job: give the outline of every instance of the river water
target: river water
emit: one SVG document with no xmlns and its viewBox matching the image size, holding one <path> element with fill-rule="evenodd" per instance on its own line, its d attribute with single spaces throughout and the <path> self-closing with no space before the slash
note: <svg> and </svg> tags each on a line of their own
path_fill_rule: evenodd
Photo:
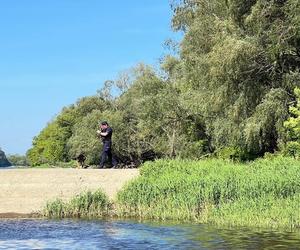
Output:
<svg viewBox="0 0 300 250">
<path fill-rule="evenodd" d="M 109 221 L 101 220 L 68 220 L 6 219 L 0 219 L 0 249 L 139 249 L 137 250 L 145 249 L 300 249 L 300 232 L 257 231 L 246 229 L 222 229 L 205 225 L 185 224 L 143 223 L 132 221 L 113 220 Z"/>
</svg>

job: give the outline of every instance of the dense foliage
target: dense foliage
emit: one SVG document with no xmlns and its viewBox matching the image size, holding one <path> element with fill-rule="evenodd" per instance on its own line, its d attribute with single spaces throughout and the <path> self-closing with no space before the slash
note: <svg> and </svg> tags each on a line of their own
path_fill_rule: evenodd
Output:
<svg viewBox="0 0 300 250">
<path fill-rule="evenodd" d="M 27 157 L 23 155 L 20 155 L 16 154 L 14 155 L 8 155 L 7 158 L 10 163 L 14 166 L 28 166 L 29 164 L 27 160 Z"/>
<path fill-rule="evenodd" d="M 61 113 L 43 129 L 33 141 L 33 146 L 27 154 L 32 165 L 60 161 L 68 161 L 81 152 L 87 155 L 87 164 L 97 164 L 101 145 L 94 134 L 99 120 L 108 120 L 114 129 L 114 151 L 124 161 L 140 161 L 157 157 L 199 158 L 211 154 L 222 157 L 243 160 L 253 159 L 263 155 L 267 152 L 273 153 L 281 149 L 290 138 L 287 134 L 283 122 L 289 118 L 289 106 L 293 106 L 296 97 L 293 89 L 300 86 L 300 4 L 298 0 L 188 0 L 180 1 L 172 1 L 173 16 L 172 25 L 175 31 L 182 31 L 184 35 L 175 55 L 168 55 L 161 61 L 161 71 L 155 71 L 151 66 L 139 65 L 129 71 L 121 73 L 115 81 L 108 81 L 96 96 L 82 98 L 74 105 L 63 109 Z"/>
<path fill-rule="evenodd" d="M 300 165 L 298 161 L 290 158 L 276 157 L 269 159 L 260 159 L 249 164 L 233 163 L 215 159 L 198 161 L 184 160 L 161 160 L 144 164 L 141 170 L 141 176 L 131 182 L 118 193 L 118 202 L 120 213 L 124 216 L 133 216 L 141 218 L 191 220 L 207 223 L 241 226 L 281 227 L 296 228 L 300 226 L 299 208 L 300 196 Z"/>
<path fill-rule="evenodd" d="M 296 158 L 300 158 L 300 89 L 296 87 L 295 92 L 297 98 L 296 103 L 297 104 L 290 107 L 290 112 L 292 115 L 284 124 L 284 125 L 287 129 L 287 135 L 289 140 L 285 146 L 284 149 L 284 154 L 292 156 Z"/>
<path fill-rule="evenodd" d="M 262 155 L 266 152 L 274 152 L 285 139 L 283 123 L 288 116 L 288 104 L 294 100 L 293 89 L 299 85 L 300 41 L 299 23 L 300 5 L 298 0 L 280 1 L 274 1 L 259 0 L 255 1 L 243 0 L 220 1 L 190 0 L 175 6 L 174 28 L 184 30 L 185 36 L 182 42 L 180 54 L 184 70 L 182 81 L 185 88 L 190 90 L 183 92 L 190 98 L 185 98 L 188 109 L 203 115 L 207 134 L 211 146 L 216 150 L 226 147 L 232 147 L 242 156 L 248 158 Z"/>
</svg>

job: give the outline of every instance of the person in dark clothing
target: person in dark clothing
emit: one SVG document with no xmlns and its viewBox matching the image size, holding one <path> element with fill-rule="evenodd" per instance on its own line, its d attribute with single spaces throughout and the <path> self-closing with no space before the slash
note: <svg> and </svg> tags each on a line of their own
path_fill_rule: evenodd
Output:
<svg viewBox="0 0 300 250">
<path fill-rule="evenodd" d="M 101 138 L 103 143 L 103 147 L 100 160 L 100 168 L 104 168 L 104 165 L 107 158 L 108 158 L 109 162 L 111 162 L 113 168 L 115 168 L 117 164 L 117 162 L 113 155 L 112 154 L 112 135 L 113 131 L 106 121 L 102 121 L 100 125 L 100 130 L 97 131 L 97 133 Z"/>
</svg>

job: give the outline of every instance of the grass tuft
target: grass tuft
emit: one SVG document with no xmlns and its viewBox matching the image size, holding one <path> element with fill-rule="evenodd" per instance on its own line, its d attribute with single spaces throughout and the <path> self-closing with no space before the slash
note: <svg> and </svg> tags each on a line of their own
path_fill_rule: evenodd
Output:
<svg viewBox="0 0 300 250">
<path fill-rule="evenodd" d="M 87 218 L 91 217 L 95 218 L 102 217 L 108 215 L 111 208 L 111 204 L 107 196 L 100 190 L 93 192 L 89 191 L 78 195 L 73 198 L 69 201 L 65 202 L 60 199 L 55 200 L 47 203 L 47 204 L 43 212 L 43 215 L 50 218 Z"/>
</svg>

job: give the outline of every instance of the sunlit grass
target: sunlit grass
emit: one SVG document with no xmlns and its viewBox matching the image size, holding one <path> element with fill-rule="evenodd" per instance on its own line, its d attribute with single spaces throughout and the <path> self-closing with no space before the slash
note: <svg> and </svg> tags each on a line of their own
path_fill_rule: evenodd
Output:
<svg viewBox="0 0 300 250">
<path fill-rule="evenodd" d="M 69 201 L 65 202 L 60 199 L 48 202 L 45 208 L 44 207 L 43 215 L 50 218 L 74 218 L 91 217 L 95 218 L 96 217 L 102 217 L 108 215 L 111 207 L 111 204 L 107 196 L 100 190 L 93 192 L 88 191 L 76 196 Z"/>
<path fill-rule="evenodd" d="M 189 220 L 213 224 L 247 226 L 256 226 L 278 228 L 278 227 L 293 228 L 300 226 L 300 163 L 294 159 L 278 157 L 273 159 L 262 159 L 249 164 L 243 164 L 228 162 L 220 160 L 191 161 L 183 160 L 162 160 L 145 164 L 141 169 L 141 176 L 127 185 L 118 195 L 118 202 L 119 214 L 123 216 L 133 216 L 142 218 L 184 220 Z"/>
<path fill-rule="evenodd" d="M 192 221 L 211 224 L 234 226 L 246 226 L 276 228 L 287 228 L 291 229 L 300 227 L 300 162 L 290 158 L 277 157 L 273 159 L 261 159 L 248 164 L 235 163 L 226 161 L 213 159 L 201 161 L 175 160 L 160 160 L 144 164 L 140 171 L 141 176 L 130 182 L 119 192 L 114 205 L 116 212 L 112 207 L 112 203 L 102 191 L 90 192 L 83 193 L 66 202 L 59 200 L 49 202 L 44 210 L 44 215 L 52 218 L 81 217 L 90 217 L 95 218 L 99 217 L 117 215 L 121 217 L 133 217 L 145 219 L 170 220 Z"/>
</svg>

